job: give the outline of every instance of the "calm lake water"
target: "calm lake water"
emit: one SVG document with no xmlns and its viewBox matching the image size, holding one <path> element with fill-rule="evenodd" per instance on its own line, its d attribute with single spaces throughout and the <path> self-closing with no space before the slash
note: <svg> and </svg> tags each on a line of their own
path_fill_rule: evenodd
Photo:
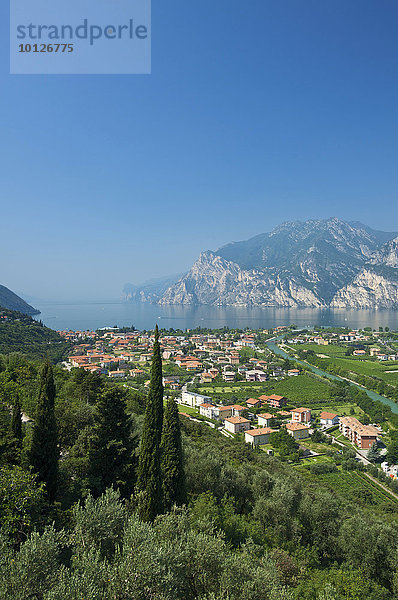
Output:
<svg viewBox="0 0 398 600">
<path fill-rule="evenodd" d="M 331 326 L 347 326 L 351 328 L 359 328 L 369 326 L 375 328 L 388 326 L 393 330 L 398 330 L 398 311 L 382 310 L 308 309 L 253 308 L 198 306 L 163 306 L 144 303 L 127 303 L 123 302 L 107 303 L 42 303 L 36 306 L 42 313 L 35 318 L 42 320 L 49 327 L 57 330 L 64 329 L 83 330 L 111 326 L 134 326 L 138 329 L 152 329 L 156 323 L 162 328 L 186 329 L 200 326 L 214 328 L 226 326 L 242 328 L 268 328 L 280 325 L 295 324 L 300 327 L 316 325 Z"/>
</svg>

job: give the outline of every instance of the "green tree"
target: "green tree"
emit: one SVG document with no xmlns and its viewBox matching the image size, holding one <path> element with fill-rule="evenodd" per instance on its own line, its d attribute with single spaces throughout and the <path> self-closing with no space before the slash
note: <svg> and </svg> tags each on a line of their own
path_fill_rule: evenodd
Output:
<svg viewBox="0 0 398 600">
<path fill-rule="evenodd" d="M 38 524 L 40 512 L 44 504 L 44 485 L 36 483 L 36 476 L 16 465 L 0 467 L 0 520 L 3 533 L 8 534 L 16 545 L 25 540 L 27 535 L 33 526 Z"/>
<path fill-rule="evenodd" d="M 371 447 L 368 452 L 368 453 L 367 457 L 369 461 L 373 463 L 378 462 L 380 458 L 380 454 L 378 449 L 377 442 L 375 442 Z"/>
<path fill-rule="evenodd" d="M 165 409 L 162 440 L 162 467 L 163 489 L 164 506 L 168 511 L 174 504 L 181 505 L 186 504 L 186 488 L 184 471 L 180 424 L 177 404 L 174 398 L 169 398 Z"/>
<path fill-rule="evenodd" d="M 29 461 L 34 470 L 38 475 L 38 481 L 45 483 L 48 497 L 50 501 L 54 500 L 57 488 L 58 468 L 58 460 L 57 431 L 54 409 L 56 391 L 55 387 L 52 366 L 47 359 L 40 372 L 40 382 L 38 402 L 31 446 L 29 456 Z"/>
<path fill-rule="evenodd" d="M 94 436 L 91 444 L 90 455 L 90 479 L 92 491 L 99 495 L 103 493 L 109 486 L 114 486 L 120 489 L 121 493 L 125 496 L 132 492 L 135 478 L 135 459 L 133 455 L 134 445 L 131 429 L 131 424 L 125 409 L 125 398 L 124 391 L 114 386 L 103 392 L 98 402 L 98 421 L 94 428 Z"/>
<path fill-rule="evenodd" d="M 139 456 L 138 479 L 138 488 L 141 492 L 140 505 L 140 514 L 144 521 L 151 521 L 163 510 L 160 450 L 163 420 L 163 396 L 162 373 L 162 364 L 160 350 L 158 327 L 156 325 L 151 370 L 151 378 L 145 413 L 144 423 Z"/>
<path fill-rule="evenodd" d="M 18 448 L 21 448 L 22 444 L 23 435 L 22 424 L 22 419 L 21 406 L 19 396 L 18 394 L 15 400 L 13 407 L 12 418 L 10 427 L 12 435 Z"/>
</svg>

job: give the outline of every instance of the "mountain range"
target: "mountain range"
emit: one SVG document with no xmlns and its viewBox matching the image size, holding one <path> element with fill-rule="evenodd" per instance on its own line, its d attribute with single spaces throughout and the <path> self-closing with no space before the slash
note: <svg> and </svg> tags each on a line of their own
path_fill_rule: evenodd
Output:
<svg viewBox="0 0 398 600">
<path fill-rule="evenodd" d="M 40 314 L 40 311 L 36 309 L 26 302 L 16 294 L 6 287 L 0 284 L 0 307 L 11 310 L 18 311 L 22 313 L 30 316 Z"/>
<path fill-rule="evenodd" d="M 251 306 L 361 308 L 398 308 L 398 232 L 385 232 L 373 230 L 359 222 L 347 222 L 337 218 L 332 218 L 325 220 L 315 220 L 288 222 L 277 227 L 269 233 L 264 233 L 245 241 L 231 243 L 215 251 L 203 251 L 188 272 L 182 275 L 151 281 L 142 286 L 125 286 L 124 299 L 155 302 L 161 304 L 197 304 L 241 306 Z"/>
</svg>

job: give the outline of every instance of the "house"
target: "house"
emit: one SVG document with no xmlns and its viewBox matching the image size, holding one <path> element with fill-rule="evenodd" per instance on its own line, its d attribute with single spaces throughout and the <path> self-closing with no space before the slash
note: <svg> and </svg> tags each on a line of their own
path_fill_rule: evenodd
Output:
<svg viewBox="0 0 398 600">
<path fill-rule="evenodd" d="M 201 375 L 201 382 L 204 383 L 208 383 L 212 382 L 213 378 L 212 374 L 208 372 L 203 372 Z"/>
<path fill-rule="evenodd" d="M 301 372 L 297 369 L 291 369 L 287 371 L 288 376 L 298 376 L 300 373 Z"/>
<path fill-rule="evenodd" d="M 231 365 L 239 365 L 239 360 L 240 362 L 239 355 L 232 355 L 228 357 L 228 359 Z"/>
<path fill-rule="evenodd" d="M 339 423 L 339 417 L 337 414 L 324 411 L 323 410 L 320 414 L 320 421 L 321 425 L 325 426 L 329 426 L 336 425 Z"/>
<path fill-rule="evenodd" d="M 129 369 L 129 374 L 131 377 L 135 377 L 144 375 L 145 373 L 146 372 L 140 369 L 131 369 L 130 371 Z"/>
<path fill-rule="evenodd" d="M 358 350 L 354 350 L 353 353 L 354 356 L 362 356 L 366 355 L 366 351 L 362 349 L 356 349 Z"/>
<path fill-rule="evenodd" d="M 199 411 L 200 415 L 204 416 L 210 419 L 216 419 L 218 416 L 219 412 L 218 407 L 215 406 L 210 403 L 202 403 L 199 407 Z"/>
<path fill-rule="evenodd" d="M 306 425 L 302 423 L 298 423 L 294 422 L 295 423 L 287 423 L 285 426 L 288 433 L 296 440 L 300 440 L 308 437 L 309 435 L 309 427 Z"/>
<path fill-rule="evenodd" d="M 260 400 L 268 403 L 270 407 L 278 408 L 282 408 L 287 403 L 287 399 L 284 397 L 274 394 L 270 396 L 263 395 L 259 397 Z"/>
<path fill-rule="evenodd" d="M 254 447 L 263 444 L 267 444 L 269 439 L 269 435 L 276 431 L 268 427 L 262 427 L 264 428 L 252 429 L 245 432 L 245 442 L 250 444 Z"/>
<path fill-rule="evenodd" d="M 249 420 L 239 416 L 234 416 L 229 418 L 225 419 L 225 423 L 224 425 L 225 429 L 231 433 L 235 434 L 237 433 L 246 431 L 250 429 L 250 422 Z"/>
<path fill-rule="evenodd" d="M 311 410 L 303 407 L 301 407 L 291 411 L 291 415 L 292 415 L 291 419 L 293 423 L 304 423 L 308 424 L 311 420 Z"/>
<path fill-rule="evenodd" d="M 164 376 L 162 382 L 164 387 L 165 386 L 170 386 L 170 385 L 175 383 L 179 383 L 180 379 L 180 377 L 178 376 Z"/>
<path fill-rule="evenodd" d="M 240 405 L 232 405 L 229 407 L 233 410 L 232 411 L 233 416 L 241 416 L 241 415 L 246 408 Z"/>
<path fill-rule="evenodd" d="M 221 421 L 225 421 L 226 418 L 233 416 L 233 410 L 231 406 L 218 406 L 218 417 Z"/>
<path fill-rule="evenodd" d="M 353 443 L 362 449 L 369 449 L 380 437 L 380 431 L 374 425 L 364 425 L 355 418 L 353 417 L 341 417 L 339 420 L 339 429 L 343 434 L 346 437 Z"/>
<path fill-rule="evenodd" d="M 259 408 L 262 406 L 262 402 L 260 400 L 252 398 L 250 398 L 246 401 L 246 406 L 247 404 L 248 408 Z"/>
<path fill-rule="evenodd" d="M 373 357 L 378 355 L 381 351 L 379 348 L 373 347 L 371 348 L 370 349 L 370 356 Z"/>
<path fill-rule="evenodd" d="M 211 397 L 206 396 L 192 392 L 182 392 L 182 397 L 181 401 L 182 403 L 192 407 L 195 408 L 200 406 L 200 404 L 207 403 L 205 402 L 211 403 Z"/>
<path fill-rule="evenodd" d="M 257 414 L 258 422 L 258 426 L 261 427 L 270 427 L 270 423 L 271 421 L 274 417 L 272 414 L 268 413 L 263 413 L 258 415 Z"/>
<path fill-rule="evenodd" d="M 264 371 L 257 369 L 253 369 L 255 370 L 247 370 L 245 373 L 246 381 L 250 381 L 252 382 L 256 381 L 263 382 L 267 380 L 267 375 Z"/>
<path fill-rule="evenodd" d="M 126 372 L 121 370 L 117 370 L 115 371 L 111 371 L 108 373 L 108 377 L 113 378 L 125 378 L 126 376 Z"/>
<path fill-rule="evenodd" d="M 385 461 L 380 464 L 381 468 L 385 474 L 394 479 L 397 479 L 398 475 L 398 467 L 397 465 L 393 465 L 389 466 L 387 461 Z"/>
<path fill-rule="evenodd" d="M 150 354 L 141 354 L 139 360 L 141 362 L 146 362 L 151 361 L 152 357 L 152 355 Z"/>
<path fill-rule="evenodd" d="M 235 373 L 233 372 L 225 371 L 223 374 L 223 380 L 226 382 L 233 382 L 235 379 Z"/>
</svg>

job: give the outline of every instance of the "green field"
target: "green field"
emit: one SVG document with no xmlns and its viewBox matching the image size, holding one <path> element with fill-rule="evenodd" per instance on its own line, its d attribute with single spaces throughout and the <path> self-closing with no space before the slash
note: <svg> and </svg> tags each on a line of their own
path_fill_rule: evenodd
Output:
<svg viewBox="0 0 398 600">
<path fill-rule="evenodd" d="M 292 405 L 318 405 L 323 408 L 323 401 L 332 401 L 330 385 L 307 374 L 303 374 L 297 377 L 290 377 L 280 381 L 271 381 L 263 383 L 249 383 L 245 382 L 233 384 L 227 384 L 224 386 L 207 386 L 209 385 L 198 386 L 199 392 L 213 397 L 228 400 L 228 397 L 234 397 L 244 400 L 250 397 L 258 397 L 263 394 L 267 395 L 276 394 L 283 396 L 289 399 Z"/>
<path fill-rule="evenodd" d="M 354 416 L 358 418 L 364 414 L 364 412 L 358 405 L 351 403 L 332 402 L 324 406 L 323 404 L 321 408 L 312 408 L 312 416 L 318 417 L 322 411 L 333 412 L 341 416 Z"/>
<path fill-rule="evenodd" d="M 318 475 L 316 477 L 333 490 L 340 497 L 355 501 L 361 505 L 384 508 L 388 506 L 394 511 L 398 511 L 398 500 L 382 488 L 367 477 L 364 473 L 353 471 L 346 471 L 340 470 L 337 472 Z"/>
<path fill-rule="evenodd" d="M 378 378 L 392 385 L 398 385 L 398 362 L 394 361 L 390 361 L 380 362 L 374 359 L 367 357 L 345 357 L 348 346 L 339 346 L 335 345 L 323 346 L 319 346 L 315 344 L 304 344 L 300 346 L 300 350 L 311 350 L 320 355 L 328 356 L 331 362 L 337 366 L 349 371 L 363 375 Z"/>
</svg>

